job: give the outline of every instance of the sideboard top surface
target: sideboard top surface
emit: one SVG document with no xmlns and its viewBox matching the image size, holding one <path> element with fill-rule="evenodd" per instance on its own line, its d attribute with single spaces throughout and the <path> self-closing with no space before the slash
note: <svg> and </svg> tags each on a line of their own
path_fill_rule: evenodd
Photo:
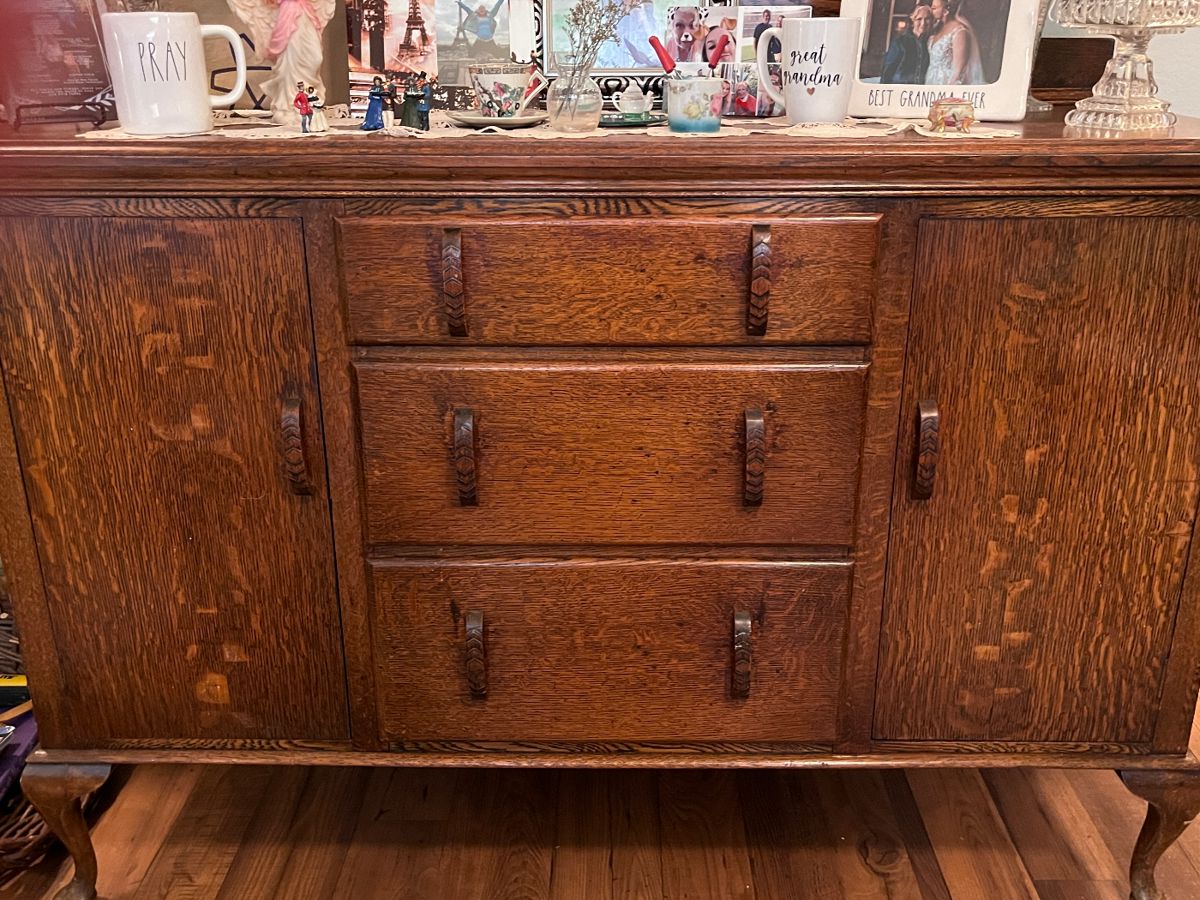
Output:
<svg viewBox="0 0 1200 900">
<path fill-rule="evenodd" d="M 530 140 L 484 135 L 421 141 L 379 137 L 240 141 L 211 136 L 122 142 L 83 140 L 72 125 L 0 128 L 0 194 L 97 195 L 113 193 L 320 197 L 404 192 L 514 194 L 551 191 L 598 193 L 635 189 L 641 194 L 725 191 L 884 193 L 903 195 L 986 192 L 1135 191 L 1146 193 L 1200 189 L 1200 119 L 1181 118 L 1171 135 L 1135 135 L 1117 139 L 1065 136 L 1060 111 L 1001 126 L 1020 131 L 1019 137 L 965 140 L 933 139 L 908 134 L 881 138 L 805 139 L 759 134 L 706 140 L 650 138 L 644 135 L 615 135 L 596 140 Z"/>
</svg>

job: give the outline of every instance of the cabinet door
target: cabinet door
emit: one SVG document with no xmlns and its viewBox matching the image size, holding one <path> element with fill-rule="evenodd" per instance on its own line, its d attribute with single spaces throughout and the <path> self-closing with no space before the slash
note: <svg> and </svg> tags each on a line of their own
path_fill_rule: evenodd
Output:
<svg viewBox="0 0 1200 900">
<path fill-rule="evenodd" d="M 1151 739 L 1195 515 L 1200 454 L 1200 220 L 1164 218 L 926 220 L 920 232 L 894 507 L 876 722 L 879 738 L 1142 742 Z M 940 450 L 930 499 L 914 496 L 918 406 L 935 403 L 940 421 Z"/>
<path fill-rule="evenodd" d="M 0 219 L 0 351 L 56 646 L 31 651 L 57 654 L 65 693 L 59 700 L 69 734 L 52 736 L 59 745 L 82 746 L 138 739 L 335 739 L 348 734 L 343 667 L 300 227 L 295 219 L 64 218 Z"/>
</svg>

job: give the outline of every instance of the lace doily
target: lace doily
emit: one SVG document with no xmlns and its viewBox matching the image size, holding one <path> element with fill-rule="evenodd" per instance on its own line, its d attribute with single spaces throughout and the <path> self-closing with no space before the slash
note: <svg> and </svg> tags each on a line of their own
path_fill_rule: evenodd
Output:
<svg viewBox="0 0 1200 900">
<path fill-rule="evenodd" d="M 330 130 L 322 133 L 302 133 L 298 127 L 269 124 L 251 124 L 262 120 L 238 115 L 221 116 L 215 122 L 214 134 L 224 138 L 243 140 L 278 140 L 282 139 L 331 140 L 402 138 L 432 140 L 478 134 L 498 135 L 517 140 L 594 140 L 632 134 L 642 134 L 657 139 L 707 140 L 742 136 L 749 134 L 770 134 L 801 138 L 854 139 L 884 137 L 909 131 L 931 138 L 956 140 L 1017 137 L 1019 131 L 975 123 L 970 133 L 937 132 L 924 120 L 894 119 L 847 119 L 841 124 L 819 123 L 788 124 L 785 119 L 727 119 L 719 132 L 705 134 L 677 134 L 662 126 L 644 129 L 603 129 L 582 133 L 555 132 L 547 124 L 521 129 L 505 129 L 493 126 L 478 129 L 455 125 L 443 110 L 431 113 L 431 131 L 424 132 L 397 126 L 385 131 L 364 132 L 343 106 L 329 108 Z M 131 135 L 118 128 L 87 131 L 81 137 L 94 140 L 160 140 L 160 136 Z"/>
</svg>

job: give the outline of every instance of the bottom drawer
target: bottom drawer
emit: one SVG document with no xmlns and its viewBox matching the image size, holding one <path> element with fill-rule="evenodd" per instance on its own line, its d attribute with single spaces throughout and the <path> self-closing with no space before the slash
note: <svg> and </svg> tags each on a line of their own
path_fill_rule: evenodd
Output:
<svg viewBox="0 0 1200 900">
<path fill-rule="evenodd" d="M 520 562 L 383 562 L 372 566 L 382 729 L 387 741 L 458 740 L 493 741 L 833 741 L 851 570 L 850 563 L 679 561 Z M 749 638 L 735 638 L 735 616 L 748 613 Z"/>
</svg>

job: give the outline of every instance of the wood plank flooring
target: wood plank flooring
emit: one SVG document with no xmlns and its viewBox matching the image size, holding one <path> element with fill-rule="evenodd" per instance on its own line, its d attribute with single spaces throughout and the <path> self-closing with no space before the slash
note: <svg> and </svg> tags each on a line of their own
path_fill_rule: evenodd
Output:
<svg viewBox="0 0 1200 900">
<path fill-rule="evenodd" d="M 101 863 L 100 892 L 108 900 L 178 898 L 182 900 L 565 900 L 885 900 L 1122 900 L 1128 893 L 1125 868 L 1144 810 L 1109 771 L 1003 770 L 663 772 L 517 771 L 146 766 L 135 768 L 93 831 Z M 1174 900 L 1200 897 L 1200 827 L 1163 857 L 1160 882 Z M 5 900 L 43 900 L 65 881 L 68 869 L 57 855 L 0 890 Z"/>
</svg>

